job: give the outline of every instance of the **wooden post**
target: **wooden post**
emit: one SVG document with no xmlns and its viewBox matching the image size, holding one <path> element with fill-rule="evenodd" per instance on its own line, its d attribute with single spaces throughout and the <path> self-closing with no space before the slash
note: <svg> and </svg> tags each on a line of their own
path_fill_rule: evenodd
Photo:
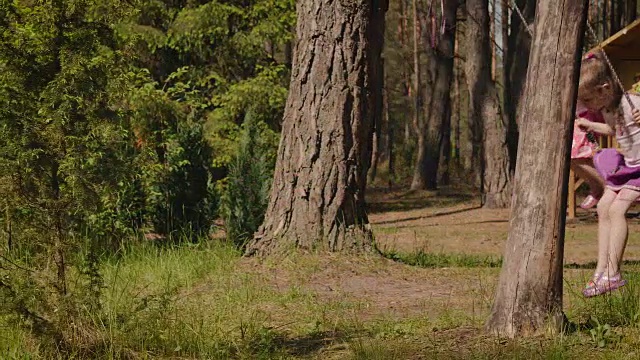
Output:
<svg viewBox="0 0 640 360">
<path fill-rule="evenodd" d="M 523 106 L 518 123 L 522 125 L 520 143 L 517 161 L 509 233 L 505 249 L 504 262 L 491 314 L 486 325 L 489 331 L 500 336 L 512 337 L 540 333 L 549 330 L 559 331 L 564 324 L 564 315 L 562 311 L 562 280 L 564 239 L 567 199 L 567 185 L 575 105 L 569 107 L 565 104 L 575 104 L 579 71 L 579 66 L 587 13 L 587 0 L 575 1 L 539 0 L 537 4 L 534 38 L 527 75 Z"/>
</svg>

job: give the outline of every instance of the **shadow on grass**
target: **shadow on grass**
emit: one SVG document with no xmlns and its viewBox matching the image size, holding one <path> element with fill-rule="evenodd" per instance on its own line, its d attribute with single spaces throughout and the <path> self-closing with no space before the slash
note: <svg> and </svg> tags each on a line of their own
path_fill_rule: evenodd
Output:
<svg viewBox="0 0 640 360">
<path fill-rule="evenodd" d="M 448 211 L 441 212 L 430 215 L 423 216 L 407 217 L 399 219 L 390 220 L 386 221 L 372 222 L 372 224 L 377 225 L 384 225 L 416 220 L 431 218 L 435 218 L 450 215 L 468 212 L 474 210 L 480 209 L 480 206 L 471 206 L 471 207 L 460 209 Z M 504 222 L 508 222 L 505 219 Z M 495 222 L 494 220 L 490 222 Z"/>
<path fill-rule="evenodd" d="M 305 357 L 313 355 L 326 348 L 339 344 L 345 343 L 355 335 L 352 331 L 336 330 L 334 331 L 322 331 L 314 332 L 304 336 L 291 338 L 285 335 L 278 335 L 274 340 L 274 342 L 279 349 L 292 356 L 299 357 Z"/>
<path fill-rule="evenodd" d="M 374 189 L 368 190 L 367 201 L 367 211 L 373 214 L 394 211 L 406 211 L 426 208 L 431 207 L 447 207 L 467 203 L 478 196 L 468 192 L 457 191 L 454 189 L 448 189 L 444 188 L 436 191 L 415 191 L 411 190 L 407 191 L 388 193 L 379 189 Z"/>
<path fill-rule="evenodd" d="M 428 252 L 421 250 L 409 253 L 400 252 L 393 250 L 377 248 L 378 253 L 386 258 L 403 264 L 425 268 L 439 268 L 450 267 L 473 268 L 498 268 L 502 266 L 503 262 L 503 256 L 482 255 L 459 253 Z M 589 262 L 584 264 L 574 263 L 568 263 L 564 265 L 565 269 L 596 269 L 596 262 Z M 622 265 L 629 266 L 640 266 L 640 260 L 624 260 Z"/>
</svg>

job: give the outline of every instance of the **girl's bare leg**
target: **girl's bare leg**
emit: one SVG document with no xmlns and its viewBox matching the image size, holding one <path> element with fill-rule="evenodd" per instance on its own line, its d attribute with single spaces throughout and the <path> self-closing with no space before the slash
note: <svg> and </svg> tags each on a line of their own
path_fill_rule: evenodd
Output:
<svg viewBox="0 0 640 360">
<path fill-rule="evenodd" d="M 590 189 L 590 193 L 597 198 L 602 195 L 604 191 L 605 185 L 604 179 L 600 176 L 596 169 L 594 168 L 592 159 L 571 159 L 570 165 L 572 170 L 582 179 L 589 185 Z"/>
<path fill-rule="evenodd" d="M 609 189 L 605 189 L 601 198 L 597 205 L 598 221 L 598 256 L 597 265 L 595 273 L 598 274 L 603 273 L 607 270 L 609 261 L 610 251 L 609 252 L 611 227 L 610 208 L 618 194 Z"/>
<path fill-rule="evenodd" d="M 628 237 L 628 224 L 625 216 L 627 211 L 632 204 L 640 195 L 640 191 L 626 189 L 622 189 L 617 196 L 609 208 L 610 228 L 608 251 L 608 267 L 605 274 L 607 276 L 613 276 L 619 272 Z"/>
</svg>

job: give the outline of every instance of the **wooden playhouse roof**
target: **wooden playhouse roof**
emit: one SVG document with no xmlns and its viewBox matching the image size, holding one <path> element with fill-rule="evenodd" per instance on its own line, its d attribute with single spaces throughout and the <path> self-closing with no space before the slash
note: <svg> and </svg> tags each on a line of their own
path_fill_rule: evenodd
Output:
<svg viewBox="0 0 640 360">
<path fill-rule="evenodd" d="M 633 22 L 604 41 L 594 48 L 590 50 L 591 52 L 598 51 L 600 47 L 604 48 L 623 84 L 626 89 L 631 89 L 634 85 L 636 76 L 640 71 L 640 19 Z"/>
<path fill-rule="evenodd" d="M 639 18 L 599 44 L 599 46 L 591 50 L 592 51 L 596 50 L 600 46 L 604 48 L 607 54 L 613 62 L 626 61 L 640 61 L 640 20 Z"/>
</svg>

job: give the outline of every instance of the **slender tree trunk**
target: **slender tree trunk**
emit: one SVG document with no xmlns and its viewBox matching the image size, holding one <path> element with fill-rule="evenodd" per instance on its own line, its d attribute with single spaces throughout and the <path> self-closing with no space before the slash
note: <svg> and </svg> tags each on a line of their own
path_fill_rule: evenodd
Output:
<svg viewBox="0 0 640 360">
<path fill-rule="evenodd" d="M 418 132 L 418 152 L 411 189 L 436 189 L 439 160 L 443 137 L 443 128 L 450 103 L 450 93 L 453 71 L 454 42 L 456 21 L 456 13 L 458 5 L 458 0 L 444 0 L 444 16 L 446 27 L 444 34 L 437 34 L 438 40 L 435 48 L 428 47 L 426 52 L 427 64 L 425 73 L 426 83 L 426 91 L 421 95 L 424 99 L 424 118 L 419 119 L 417 126 Z M 424 25 L 422 33 L 426 35 L 424 30 L 432 28 Z M 436 28 L 440 29 L 440 23 Z"/>
<path fill-rule="evenodd" d="M 400 10 L 400 19 L 398 27 L 398 36 L 402 49 L 405 51 L 409 37 L 408 30 L 408 13 L 406 0 L 399 0 Z M 413 96 L 412 91 L 411 78 L 409 73 L 403 65 L 402 70 L 402 76 L 403 82 L 402 87 L 404 96 L 408 99 Z M 410 117 L 406 116 L 404 118 L 404 143 L 408 144 L 411 137 L 411 121 Z"/>
<path fill-rule="evenodd" d="M 284 45 L 284 56 L 285 60 L 284 60 L 286 68 L 291 68 L 292 64 L 292 41 L 287 41 Z"/>
<path fill-rule="evenodd" d="M 442 134 L 441 149 L 439 169 L 440 171 L 440 185 L 449 185 L 451 180 L 450 168 L 452 148 L 451 135 L 452 102 L 450 94 L 442 128 Z"/>
<path fill-rule="evenodd" d="M 421 34 L 422 33 L 418 13 L 418 0 L 412 0 L 413 30 L 413 64 L 414 68 L 413 75 L 413 90 L 412 94 L 414 102 L 413 115 L 413 126 L 416 133 L 419 134 L 420 130 L 421 117 L 422 113 L 421 98 L 421 89 L 420 58 L 419 44 L 423 41 Z M 410 133 L 407 127 L 405 130 L 405 139 L 408 143 Z M 418 146 L 419 148 L 421 139 L 418 135 Z"/>
<path fill-rule="evenodd" d="M 377 175 L 378 165 L 381 157 L 383 117 L 383 100 L 384 78 L 384 59 L 381 55 L 379 58 L 380 64 L 377 64 L 376 69 L 383 74 L 377 74 L 371 79 L 375 79 L 378 83 L 373 84 L 374 89 L 380 89 L 373 94 L 374 108 L 373 117 L 374 127 L 371 164 L 369 174 L 369 181 L 373 182 Z"/>
<path fill-rule="evenodd" d="M 394 178 L 395 177 L 393 144 L 394 142 L 394 129 L 395 125 L 391 121 L 389 106 L 389 93 L 388 89 L 387 73 L 383 70 L 385 74 L 383 83 L 384 84 L 382 91 L 382 101 L 383 123 L 387 125 L 383 127 L 384 131 L 384 141 L 385 145 L 381 153 L 382 159 L 383 161 L 387 161 L 388 167 L 388 185 L 390 190 Z"/>
<path fill-rule="evenodd" d="M 496 85 L 492 78 L 491 70 L 487 66 L 492 56 L 491 51 L 490 20 L 488 2 L 481 0 L 466 0 L 467 18 L 467 29 L 466 46 L 468 53 L 466 63 L 466 72 L 469 89 L 470 101 L 469 119 L 474 126 L 474 130 L 480 132 L 473 137 L 482 141 L 480 152 L 481 156 L 481 166 L 483 206 L 489 208 L 505 208 L 509 206 L 511 193 L 511 176 L 509 166 L 509 152 L 507 146 L 507 123 L 500 110 L 500 101 Z"/>
<path fill-rule="evenodd" d="M 372 142 L 372 150 L 371 163 L 369 171 L 369 178 L 368 180 L 370 183 L 375 181 L 375 179 L 377 176 L 377 169 L 380 156 L 380 139 L 379 130 L 375 129 L 374 132 Z"/>
<path fill-rule="evenodd" d="M 266 53 L 272 58 L 274 58 L 275 54 L 275 47 L 272 40 L 266 40 L 264 43 L 264 48 Z"/>
<path fill-rule="evenodd" d="M 495 36 L 496 32 L 495 28 L 496 18 L 496 0 L 490 0 L 487 5 L 491 9 L 491 14 L 489 17 L 489 29 L 488 33 L 490 38 L 491 58 L 491 80 L 495 81 L 497 74 L 497 43 L 495 40 Z"/>
<path fill-rule="evenodd" d="M 609 17 L 610 16 L 609 9 L 609 0 L 603 0 L 604 4 L 601 9 L 601 19 L 603 27 L 603 40 L 610 36 Z"/>
<path fill-rule="evenodd" d="M 625 20 L 624 21 L 626 25 L 630 24 L 631 22 L 636 21 L 635 20 L 637 16 L 637 0 L 627 0 L 625 3 L 624 16 Z"/>
<path fill-rule="evenodd" d="M 388 158 L 388 190 L 391 191 L 392 189 L 396 174 L 395 173 L 395 154 L 394 150 L 395 136 L 395 126 L 389 122 L 388 131 L 388 140 L 387 144 Z M 386 107 L 385 114 L 388 120 L 389 119 L 388 94 L 386 94 L 385 98 Z"/>
<path fill-rule="evenodd" d="M 575 105 L 567 106 L 575 103 L 580 59 L 587 12 L 587 0 L 573 1 L 539 0 L 534 32 L 535 36 L 527 76 L 523 109 L 520 121 L 523 133 L 527 134 L 521 141 L 518 155 L 509 232 L 503 266 L 492 311 L 486 328 L 497 335 L 510 337 L 539 333 L 549 329 L 559 330 L 565 320 L 562 311 L 562 282 L 564 235 L 569 158 Z"/>
<path fill-rule="evenodd" d="M 610 0 L 610 8 L 611 14 L 610 18 L 611 24 L 610 26 L 611 30 L 611 34 L 614 34 L 622 28 L 623 20 L 623 12 L 622 12 L 624 4 L 622 3 L 626 0 Z"/>
<path fill-rule="evenodd" d="M 459 120 L 458 125 L 458 146 L 460 153 L 460 165 L 461 174 L 467 183 L 478 189 L 482 181 L 479 170 L 479 159 L 477 161 L 475 152 L 477 147 L 474 143 L 472 128 L 468 118 L 469 110 L 469 95 L 464 66 L 468 53 L 466 46 L 459 46 L 456 73 L 456 78 L 459 98 L 456 111 L 457 111 Z M 465 39 L 467 32 L 467 17 L 465 7 L 460 7 L 458 14 L 458 21 L 456 35 L 456 39 Z"/>
<path fill-rule="evenodd" d="M 454 81 L 454 95 L 452 98 L 452 114 L 455 114 L 452 121 L 454 145 L 453 154 L 453 162 L 456 172 L 460 171 L 464 168 L 462 158 L 462 150 L 461 146 L 462 136 L 462 110 L 461 112 L 462 104 L 462 97 L 461 90 L 462 86 L 461 75 L 462 70 L 460 65 L 456 65 L 457 69 L 455 70 Z"/>
<path fill-rule="evenodd" d="M 510 158 L 510 168 L 512 172 L 515 170 L 515 161 L 517 157 L 517 153 L 519 136 L 519 128 L 518 119 L 520 119 L 521 98 L 524 91 L 524 81 L 526 77 L 528 66 L 531 44 L 531 36 L 516 11 L 512 11 L 510 20 L 511 26 L 506 52 L 505 67 L 506 80 L 505 85 L 505 92 L 507 95 L 504 99 L 505 111 L 508 117 L 508 135 L 507 135 Z M 536 0 L 516 0 L 516 5 L 521 11 L 528 24 L 532 25 L 536 9 Z"/>
<path fill-rule="evenodd" d="M 265 255 L 275 251 L 297 247 L 305 249 L 321 249 L 331 251 L 372 249 L 372 244 L 365 207 L 365 188 L 370 159 L 375 112 L 379 107 L 382 71 L 381 66 L 381 54 L 384 31 L 384 16 L 388 5 L 386 1 L 360 0 L 353 2 L 322 0 L 302 0 L 297 3 L 297 41 L 294 53 L 292 76 L 283 122 L 282 136 L 278 152 L 270 199 L 264 222 L 247 248 L 247 255 Z"/>
<path fill-rule="evenodd" d="M 501 0 L 500 4 L 501 8 L 501 17 L 500 21 L 501 27 L 501 36 L 502 44 L 501 42 L 502 51 L 501 55 L 502 65 L 502 70 L 500 75 L 499 82 L 502 86 L 503 90 L 503 99 L 505 99 L 511 95 L 507 92 L 508 90 L 508 76 L 506 71 L 507 67 L 507 54 L 509 45 L 508 41 L 509 33 L 509 0 Z M 509 117 L 506 113 L 506 107 L 505 110 L 505 116 Z"/>
</svg>

